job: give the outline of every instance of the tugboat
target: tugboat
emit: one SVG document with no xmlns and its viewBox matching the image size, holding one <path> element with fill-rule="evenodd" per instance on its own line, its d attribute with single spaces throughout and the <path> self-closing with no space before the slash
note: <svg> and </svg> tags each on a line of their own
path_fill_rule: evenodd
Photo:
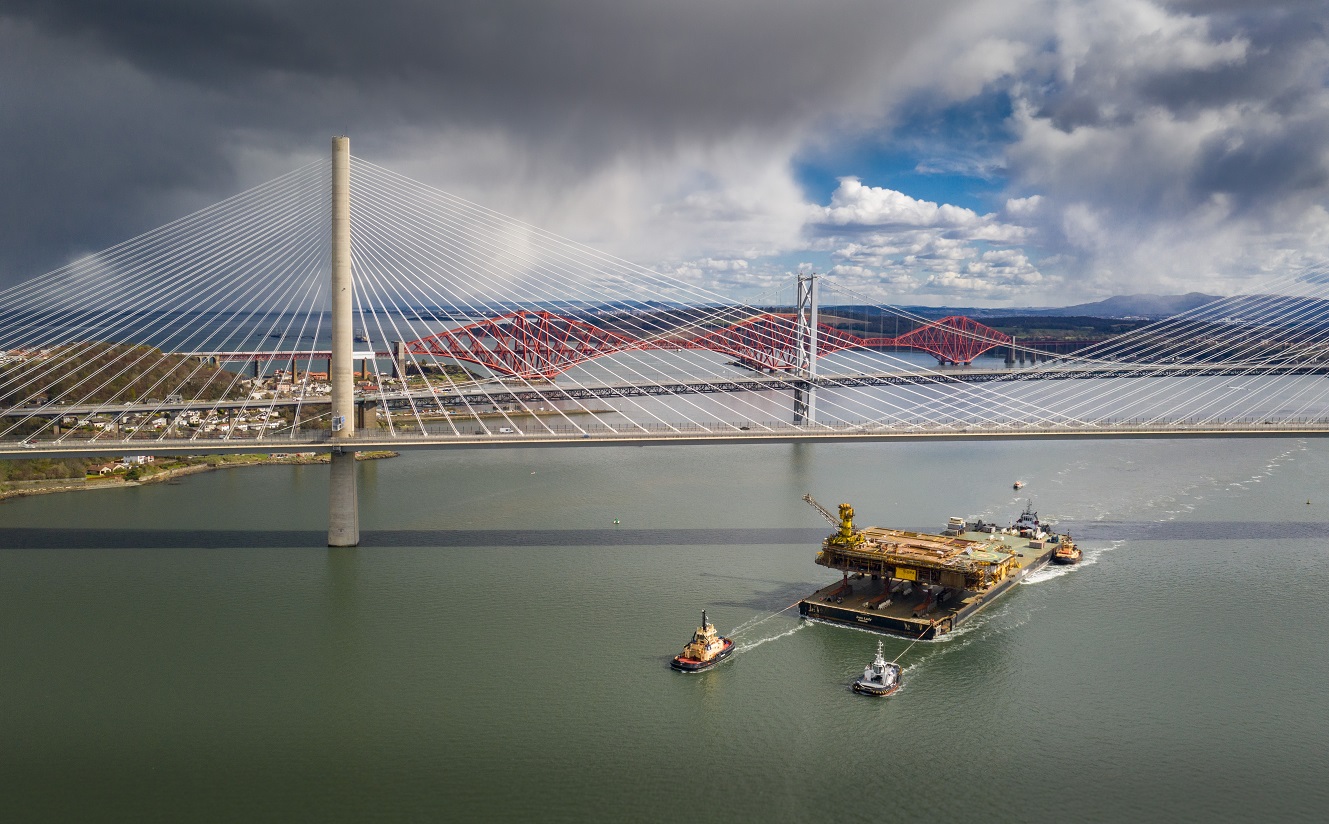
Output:
<svg viewBox="0 0 1329 824">
<path fill-rule="evenodd" d="M 1037 539 L 1042 537 L 1044 533 L 1042 525 L 1038 518 L 1037 512 L 1032 509 L 1032 501 L 1030 501 L 1015 523 L 1012 528 L 1022 537 Z"/>
<path fill-rule="evenodd" d="M 1075 544 L 1068 533 L 1061 536 L 1057 547 L 1051 557 L 1052 561 L 1058 564 L 1067 565 L 1071 565 L 1079 563 L 1082 558 L 1082 552 Z"/>
<path fill-rule="evenodd" d="M 673 669 L 684 672 L 700 672 L 717 664 L 729 656 L 734 651 L 735 643 L 732 639 L 720 636 L 714 626 L 708 623 L 706 613 L 703 609 L 701 625 L 694 634 L 691 640 L 684 648 L 681 654 L 673 658 L 670 665 Z"/>
<path fill-rule="evenodd" d="M 887 696 L 898 690 L 901 685 L 901 668 L 897 663 L 887 662 L 884 658 L 881 641 L 879 641 L 875 658 L 865 669 L 863 675 L 853 683 L 852 688 L 854 692 L 873 696 Z"/>
</svg>

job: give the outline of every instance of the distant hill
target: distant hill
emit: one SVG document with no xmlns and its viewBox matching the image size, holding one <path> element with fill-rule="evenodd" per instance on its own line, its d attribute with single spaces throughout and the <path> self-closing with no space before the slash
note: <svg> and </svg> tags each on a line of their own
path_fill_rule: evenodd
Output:
<svg viewBox="0 0 1329 824">
<path fill-rule="evenodd" d="M 1012 307 L 1004 308 L 982 307 L 937 307 L 905 306 L 900 308 L 922 317 L 939 318 L 951 315 L 962 315 L 977 319 L 1003 317 L 1080 317 L 1114 319 L 1155 319 L 1168 317 L 1194 309 L 1219 299 L 1215 296 L 1194 292 L 1183 295 L 1161 295 L 1143 294 L 1112 297 L 1101 301 L 1062 307 Z"/>
<path fill-rule="evenodd" d="M 1022 314 L 1036 315 L 1079 316 L 1110 318 L 1134 318 L 1138 317 L 1155 318 L 1167 317 L 1189 311 L 1219 299 L 1219 297 L 1196 292 L 1180 295 L 1162 295 L 1142 294 L 1112 297 L 1101 301 L 1059 308 L 1034 310 Z"/>
</svg>

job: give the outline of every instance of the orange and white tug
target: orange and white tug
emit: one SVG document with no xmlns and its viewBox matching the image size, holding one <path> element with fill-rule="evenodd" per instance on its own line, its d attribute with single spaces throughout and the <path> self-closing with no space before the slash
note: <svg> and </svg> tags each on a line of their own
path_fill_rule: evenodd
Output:
<svg viewBox="0 0 1329 824">
<path fill-rule="evenodd" d="M 1072 565 L 1080 562 L 1082 558 L 1082 552 L 1067 533 L 1058 537 L 1059 541 L 1051 557 L 1052 562 L 1063 565 Z"/>
<path fill-rule="evenodd" d="M 715 665 L 729 656 L 735 648 L 735 642 L 730 638 L 719 636 L 715 626 L 708 623 L 706 611 L 703 611 L 701 625 L 694 634 L 691 640 L 684 648 L 681 654 L 673 658 L 670 665 L 673 669 L 685 672 L 699 672 Z"/>
</svg>

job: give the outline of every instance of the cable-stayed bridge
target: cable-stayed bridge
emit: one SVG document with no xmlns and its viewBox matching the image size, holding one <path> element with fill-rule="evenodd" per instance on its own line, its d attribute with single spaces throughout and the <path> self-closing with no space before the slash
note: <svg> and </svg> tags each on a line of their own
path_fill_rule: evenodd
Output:
<svg viewBox="0 0 1329 824">
<path fill-rule="evenodd" d="M 928 320 L 871 301 L 825 278 L 804 274 L 743 303 L 699 283 L 646 269 L 488 210 L 349 155 L 349 141 L 338 138 L 331 163 L 316 163 L 0 293 L 0 457 L 333 450 L 333 543 L 355 543 L 353 452 L 361 449 L 915 439 L 1315 436 L 1329 433 L 1329 309 L 1323 272 L 1294 272 L 1232 297 L 1053 359 L 967 317 Z M 843 304 L 866 305 L 898 326 L 893 332 L 823 310 L 828 292 Z"/>
</svg>

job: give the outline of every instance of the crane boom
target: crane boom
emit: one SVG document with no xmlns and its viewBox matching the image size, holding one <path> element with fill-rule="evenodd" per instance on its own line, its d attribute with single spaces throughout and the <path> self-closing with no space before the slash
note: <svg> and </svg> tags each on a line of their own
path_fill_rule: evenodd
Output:
<svg viewBox="0 0 1329 824">
<path fill-rule="evenodd" d="M 840 519 L 816 501 L 810 493 L 804 495 L 802 499 L 817 511 L 830 525 L 838 527 L 840 524 Z"/>
<path fill-rule="evenodd" d="M 865 540 L 863 533 L 855 531 L 853 523 L 854 510 L 851 505 L 844 503 L 840 504 L 838 517 L 821 505 L 808 493 L 803 496 L 803 500 L 815 509 L 833 526 L 837 527 L 837 533 L 831 536 L 827 540 L 834 544 L 851 547 L 859 545 Z"/>
</svg>

